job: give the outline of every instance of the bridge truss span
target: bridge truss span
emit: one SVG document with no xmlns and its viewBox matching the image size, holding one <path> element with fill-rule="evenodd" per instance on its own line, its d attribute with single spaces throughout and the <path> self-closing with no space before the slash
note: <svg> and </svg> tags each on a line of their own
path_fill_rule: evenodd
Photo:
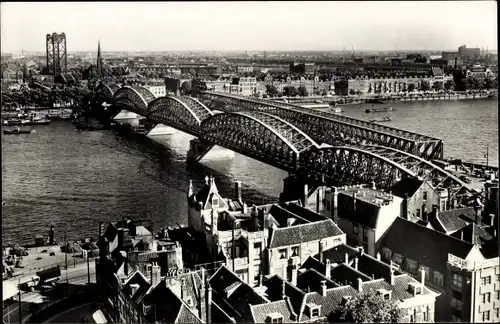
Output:
<svg viewBox="0 0 500 324">
<path fill-rule="evenodd" d="M 284 170 L 296 172 L 301 152 L 310 148 L 317 148 L 317 144 L 306 135 L 299 130 L 288 123 L 272 115 L 256 112 L 241 112 L 239 113 L 229 113 L 219 114 L 205 120 L 201 125 L 202 139 L 232 150 Z"/>
<path fill-rule="evenodd" d="M 143 87 L 139 86 L 125 86 L 116 91 L 114 97 L 115 105 L 125 109 L 143 116 L 147 116 L 148 112 L 148 104 L 155 99 L 154 95 L 147 89 Z"/>
<path fill-rule="evenodd" d="M 460 194 L 470 192 L 470 190 L 465 183 L 456 177 L 451 173 L 424 159 L 400 150 L 386 147 L 371 145 L 366 145 L 361 148 L 368 152 L 379 155 L 391 160 L 413 172 L 416 176 L 427 182 L 437 191 L 447 191 L 450 199 L 451 199 Z"/>
<path fill-rule="evenodd" d="M 186 104 L 187 99 L 171 96 L 157 98 L 151 102 L 148 107 L 149 112 L 147 116 L 151 121 L 169 126 L 171 126 L 194 136 L 199 136 L 200 132 L 201 123 L 208 118 L 214 115 L 210 110 L 204 108 L 200 105 Z"/>
<path fill-rule="evenodd" d="M 317 149 L 313 149 L 306 152 L 301 156 L 300 161 L 298 174 L 312 184 L 323 184 L 334 186 L 365 184 L 375 181 L 382 188 L 388 188 L 404 177 L 416 177 L 414 172 L 384 156 L 365 150 L 361 147 L 345 146 L 327 146 Z"/>
<path fill-rule="evenodd" d="M 213 109 L 217 109 L 226 112 L 233 112 L 250 110 L 265 111 L 282 118 L 290 122 L 309 135 L 318 142 L 332 145 L 347 144 L 358 144 L 365 143 L 393 147 L 427 159 L 442 159 L 443 147 L 441 140 L 427 136 L 348 117 L 314 111 L 294 105 L 224 93 L 208 92 L 200 92 L 199 99 Z"/>
</svg>

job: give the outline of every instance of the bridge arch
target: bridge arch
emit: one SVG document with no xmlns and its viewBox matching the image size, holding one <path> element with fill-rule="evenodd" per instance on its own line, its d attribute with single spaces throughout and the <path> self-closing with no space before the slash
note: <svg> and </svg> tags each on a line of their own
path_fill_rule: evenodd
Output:
<svg viewBox="0 0 500 324">
<path fill-rule="evenodd" d="M 110 85 L 102 83 L 100 83 L 98 87 L 96 89 L 96 96 L 99 96 L 108 100 L 113 100 L 114 98 L 114 93 L 115 93 L 110 86 Z"/>
<path fill-rule="evenodd" d="M 253 111 L 251 112 L 244 112 L 217 114 L 203 121 L 201 125 L 201 138 L 208 141 L 282 169 L 290 171 L 296 171 L 301 153 L 311 148 L 317 148 L 318 146 L 312 139 L 294 126 L 275 116 L 265 113 Z"/>
<path fill-rule="evenodd" d="M 148 104 L 155 99 L 154 95 L 147 89 L 143 87 L 139 86 L 125 86 L 116 91 L 114 97 L 115 105 L 119 107 L 141 115 L 147 115 L 148 111 Z"/>
<path fill-rule="evenodd" d="M 149 113 L 148 114 L 149 119 L 156 122 L 171 126 L 187 133 L 197 136 L 200 132 L 200 128 L 202 121 L 214 115 L 210 110 L 200 103 L 200 105 L 196 105 L 182 97 L 167 96 L 158 98 L 149 103 L 148 108 Z"/>
<path fill-rule="evenodd" d="M 363 147 L 349 146 L 325 146 L 321 148 L 309 150 L 300 156 L 299 174 L 308 179 L 310 183 L 324 184 L 335 186 L 365 184 L 375 181 L 382 188 L 388 188 L 402 178 L 418 176 L 413 171 L 387 157 L 365 149 Z"/>
</svg>

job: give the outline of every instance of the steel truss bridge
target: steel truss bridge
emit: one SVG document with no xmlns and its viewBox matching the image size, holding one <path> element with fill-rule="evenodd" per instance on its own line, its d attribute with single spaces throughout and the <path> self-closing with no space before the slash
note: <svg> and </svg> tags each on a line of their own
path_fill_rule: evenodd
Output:
<svg viewBox="0 0 500 324">
<path fill-rule="evenodd" d="M 382 188 L 388 188 L 399 180 L 406 177 L 420 178 L 429 182 L 437 190 L 447 190 L 450 198 L 457 197 L 470 191 L 461 180 L 422 157 L 407 151 L 417 149 L 419 143 L 426 143 L 425 147 L 439 148 L 442 155 L 442 141 L 425 136 L 359 121 L 360 125 L 347 123 L 347 117 L 333 116 L 325 117 L 302 111 L 296 107 L 282 107 L 260 100 L 248 99 L 230 95 L 205 92 L 200 95 L 201 100 L 185 96 L 169 96 L 156 98 L 146 88 L 138 86 L 129 86 L 121 87 L 101 84 L 97 89 L 95 99 L 114 104 L 117 110 L 125 109 L 145 117 L 153 124 L 162 124 L 172 127 L 196 137 L 208 147 L 207 151 L 215 144 L 297 175 L 311 184 L 324 184 L 334 186 L 362 184 L 374 181 Z M 340 132 L 337 128 L 345 131 L 344 138 L 348 137 L 375 144 L 364 144 L 351 141 L 337 142 L 327 138 Z M 202 102 L 210 101 L 212 109 L 227 112 L 216 114 Z M 380 144 L 385 141 L 394 146 L 401 146 L 407 150 Z M 306 121 L 309 119 L 317 120 L 318 124 Z"/>
</svg>

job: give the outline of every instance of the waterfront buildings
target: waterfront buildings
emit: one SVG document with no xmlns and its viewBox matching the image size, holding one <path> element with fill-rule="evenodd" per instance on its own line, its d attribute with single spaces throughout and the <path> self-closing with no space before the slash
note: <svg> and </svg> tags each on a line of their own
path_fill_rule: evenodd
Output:
<svg viewBox="0 0 500 324">
<path fill-rule="evenodd" d="M 166 84 L 164 83 L 149 83 L 143 86 L 150 91 L 156 98 L 166 96 L 167 92 Z"/>
</svg>

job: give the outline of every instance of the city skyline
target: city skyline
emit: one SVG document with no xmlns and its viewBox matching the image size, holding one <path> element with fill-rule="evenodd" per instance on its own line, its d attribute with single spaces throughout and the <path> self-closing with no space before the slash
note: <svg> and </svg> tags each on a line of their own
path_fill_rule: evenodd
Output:
<svg viewBox="0 0 500 324">
<path fill-rule="evenodd" d="M 160 52 L 165 51 L 335 51 L 343 50 L 372 51 L 436 50 L 455 50 L 459 46 L 477 47 L 497 51 L 496 1 L 442 1 L 420 2 L 207 2 L 141 3 L 133 2 L 111 3 L 1 3 L 1 53 L 25 51 L 45 52 L 45 34 L 66 32 L 69 52 L 80 52 L 95 51 L 99 38 L 103 52 L 124 51 Z M 342 12 L 356 13 L 347 16 Z"/>
</svg>

